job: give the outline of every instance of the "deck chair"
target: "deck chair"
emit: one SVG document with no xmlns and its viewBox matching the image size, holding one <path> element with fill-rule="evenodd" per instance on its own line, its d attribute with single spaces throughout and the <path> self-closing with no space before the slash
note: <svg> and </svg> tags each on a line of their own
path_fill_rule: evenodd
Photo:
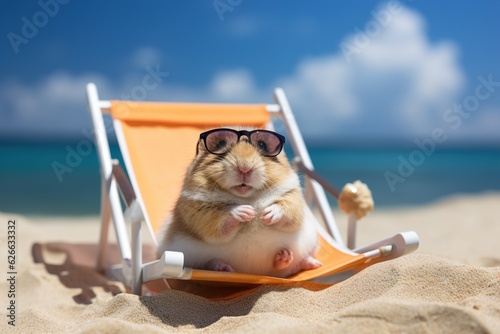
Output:
<svg viewBox="0 0 500 334">
<path fill-rule="evenodd" d="M 296 159 L 308 172 L 315 170 L 286 97 L 282 89 L 274 90 L 274 104 L 212 104 L 160 103 L 129 101 L 105 101 L 99 99 L 97 88 L 92 82 L 86 88 L 101 173 L 101 230 L 97 268 L 102 271 L 107 248 L 109 224 L 112 217 L 121 262 L 111 268 L 107 268 L 107 272 L 123 281 L 133 294 L 141 294 L 143 283 L 162 279 L 189 280 L 222 284 L 246 284 L 253 285 L 310 281 L 332 283 L 345 278 L 377 262 L 393 259 L 413 251 L 418 247 L 419 240 L 415 232 L 404 232 L 362 248 L 354 250 L 347 247 L 337 226 L 326 194 L 319 182 L 311 177 L 314 173 L 304 174 L 304 191 L 308 206 L 306 213 L 313 216 L 316 221 L 320 244 L 316 257 L 324 264 L 321 268 L 301 272 L 288 278 L 271 277 L 239 273 L 215 272 L 184 267 L 183 253 L 166 251 L 160 258 L 144 263 L 143 259 L 142 230 L 146 230 L 154 242 L 158 231 L 172 209 L 181 189 L 184 173 L 195 153 L 195 147 L 200 133 L 210 128 L 232 125 L 273 129 L 272 119 L 283 122 Z M 126 173 L 119 162 L 111 157 L 106 125 L 103 116 L 106 112 L 110 114 L 125 166 Z M 179 147 L 178 142 L 193 144 L 188 147 Z M 354 247 L 351 236 L 350 248 Z M 315 208 L 315 214 L 308 208 Z"/>
</svg>

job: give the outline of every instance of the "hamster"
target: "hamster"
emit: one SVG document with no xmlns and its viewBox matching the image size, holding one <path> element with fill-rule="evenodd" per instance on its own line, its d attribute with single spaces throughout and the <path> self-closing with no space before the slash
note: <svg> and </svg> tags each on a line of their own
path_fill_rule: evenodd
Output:
<svg viewBox="0 0 500 334">
<path fill-rule="evenodd" d="M 321 263 L 313 257 L 318 245 L 316 230 L 313 221 L 304 221 L 304 200 L 298 176 L 292 169 L 284 153 L 280 151 L 277 156 L 266 156 L 250 139 L 250 135 L 240 135 L 237 142 L 227 146 L 221 153 L 215 154 L 209 152 L 204 140 L 200 138 L 197 148 L 197 153 L 187 170 L 184 180 L 182 190 L 171 215 L 164 224 L 159 240 L 157 251 L 160 256 L 165 250 L 184 252 L 186 267 L 210 270 L 235 272 L 282 277 L 288 277 L 300 271 L 321 267 Z"/>
</svg>

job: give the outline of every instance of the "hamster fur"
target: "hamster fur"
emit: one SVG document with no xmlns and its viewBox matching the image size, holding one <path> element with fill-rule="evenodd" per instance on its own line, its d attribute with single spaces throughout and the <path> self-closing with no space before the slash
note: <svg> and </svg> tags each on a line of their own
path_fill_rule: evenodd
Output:
<svg viewBox="0 0 500 334">
<path fill-rule="evenodd" d="M 316 230 L 312 221 L 304 221 L 304 201 L 298 176 L 292 169 L 283 152 L 275 157 L 264 157 L 243 135 L 239 141 L 223 156 L 208 153 L 201 139 L 198 144 L 198 153 L 188 168 L 184 181 L 182 191 L 171 215 L 165 224 L 159 237 L 158 254 L 162 254 L 165 250 L 183 252 L 185 257 L 185 267 L 223 271 L 228 271 L 282 277 L 287 277 L 300 271 L 319 267 L 322 264 L 313 257 L 318 245 Z"/>
</svg>

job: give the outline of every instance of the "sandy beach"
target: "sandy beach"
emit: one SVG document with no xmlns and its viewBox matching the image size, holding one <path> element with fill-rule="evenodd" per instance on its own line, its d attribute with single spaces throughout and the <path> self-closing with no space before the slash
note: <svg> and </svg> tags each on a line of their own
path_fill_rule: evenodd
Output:
<svg viewBox="0 0 500 334">
<path fill-rule="evenodd" d="M 415 253 L 395 260 L 374 265 L 345 281 L 319 291 L 287 286 L 263 286 L 242 297 L 227 301 L 212 301 L 180 291 L 166 291 L 158 295 L 140 297 L 125 293 L 115 293 L 124 288 L 119 284 L 111 283 L 111 291 L 107 285 L 91 287 L 90 304 L 78 304 L 74 297 L 82 294 L 82 289 L 75 287 L 67 287 L 41 263 L 35 263 L 32 251 L 33 244 L 37 243 L 43 246 L 46 242 L 94 243 L 98 241 L 99 217 L 26 217 L 19 213 L 2 213 L 1 249 L 4 277 L 0 284 L 2 298 L 0 332 L 37 333 L 114 333 L 137 332 L 158 333 L 173 332 L 188 333 L 203 330 L 210 333 L 237 332 L 275 333 L 279 332 L 312 333 L 325 332 L 348 333 L 500 333 L 500 193 L 487 193 L 479 195 L 450 197 L 425 206 L 377 210 L 358 224 L 358 245 L 364 245 L 402 231 L 415 230 L 420 238 L 420 247 Z M 7 228 L 9 220 L 16 220 L 16 248 L 15 275 L 9 275 L 7 247 Z M 65 256 L 42 248 L 40 252 L 56 266 L 65 262 Z M 12 298 L 6 298 L 13 287 L 8 279 L 15 276 L 15 313 L 8 311 Z M 345 229 L 344 218 L 336 214 L 341 229 Z M 15 314 L 15 326 L 9 325 L 9 314 Z"/>
</svg>

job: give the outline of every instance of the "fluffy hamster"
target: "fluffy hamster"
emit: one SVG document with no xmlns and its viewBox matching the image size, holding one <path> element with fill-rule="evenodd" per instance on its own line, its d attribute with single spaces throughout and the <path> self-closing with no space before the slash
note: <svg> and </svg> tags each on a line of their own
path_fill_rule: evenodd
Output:
<svg viewBox="0 0 500 334">
<path fill-rule="evenodd" d="M 313 222 L 304 221 L 304 201 L 298 176 L 292 169 L 283 152 L 273 157 L 264 156 L 262 150 L 256 147 L 257 143 L 250 143 L 250 137 L 240 134 L 239 141 L 225 147 L 221 154 L 209 153 L 203 139 L 198 141 L 197 153 L 186 173 L 181 194 L 170 217 L 165 223 L 159 239 L 158 255 L 167 250 L 184 252 L 186 267 L 220 271 L 228 271 L 282 277 L 287 277 L 300 271 L 320 267 L 321 263 L 312 257 L 317 248 L 317 235 Z M 227 145 L 226 140 L 221 140 L 216 146 Z"/>
</svg>

